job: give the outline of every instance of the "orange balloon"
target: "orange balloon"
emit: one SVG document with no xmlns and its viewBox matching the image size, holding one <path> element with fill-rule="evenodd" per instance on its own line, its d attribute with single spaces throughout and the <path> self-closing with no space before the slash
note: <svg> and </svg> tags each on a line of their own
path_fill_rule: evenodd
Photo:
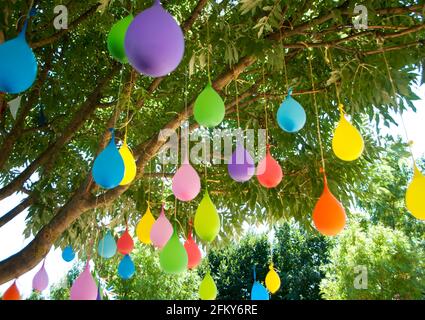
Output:
<svg viewBox="0 0 425 320">
<path fill-rule="evenodd" d="M 326 177 L 324 177 L 324 190 L 315 207 L 313 213 L 312 218 L 316 228 L 321 234 L 328 236 L 334 236 L 341 232 L 344 228 L 346 223 L 346 217 L 345 210 L 339 201 L 335 197 L 328 188 L 327 181 Z"/>
<path fill-rule="evenodd" d="M 4 293 L 2 299 L 3 300 L 21 300 L 20 293 L 18 289 L 15 281 Z"/>
</svg>

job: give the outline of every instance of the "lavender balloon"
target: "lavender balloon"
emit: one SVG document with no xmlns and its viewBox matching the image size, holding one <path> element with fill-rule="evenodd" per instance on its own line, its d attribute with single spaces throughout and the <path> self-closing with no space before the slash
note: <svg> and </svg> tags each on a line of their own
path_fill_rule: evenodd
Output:
<svg viewBox="0 0 425 320">
<path fill-rule="evenodd" d="M 245 182 L 251 179 L 255 172 L 255 167 L 254 160 L 246 149 L 241 145 L 237 143 L 236 149 L 232 155 L 228 165 L 228 172 L 232 179 L 238 182 Z"/>
<path fill-rule="evenodd" d="M 32 286 L 34 290 L 41 292 L 47 288 L 48 286 L 49 280 L 48 275 L 45 269 L 45 262 L 44 260 L 42 266 L 40 269 L 35 275 L 32 282 Z"/>
<path fill-rule="evenodd" d="M 182 30 L 175 20 L 161 5 L 159 0 L 155 0 L 153 6 L 138 14 L 128 28 L 125 39 L 125 50 L 130 64 L 139 72 L 149 76 L 156 77 L 164 76 L 176 69 L 183 57 L 184 53 L 184 36 Z"/>
<path fill-rule="evenodd" d="M 88 260 L 84 270 L 78 277 L 74 282 L 71 288 L 70 293 L 70 300 L 96 300 L 98 293 L 98 289 L 95 281 L 94 280 L 90 271 L 89 261 Z"/>
</svg>

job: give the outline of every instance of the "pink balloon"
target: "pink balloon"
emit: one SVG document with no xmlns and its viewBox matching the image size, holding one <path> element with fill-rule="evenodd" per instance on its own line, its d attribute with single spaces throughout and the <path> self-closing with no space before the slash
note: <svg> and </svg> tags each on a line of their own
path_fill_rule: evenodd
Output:
<svg viewBox="0 0 425 320">
<path fill-rule="evenodd" d="M 88 261 L 84 270 L 78 277 L 73 284 L 71 288 L 70 296 L 71 300 L 96 300 L 98 293 L 98 289 L 95 281 L 94 280 L 90 271 L 89 261 Z"/>
<path fill-rule="evenodd" d="M 33 289 L 38 291 L 40 292 L 44 290 L 48 287 L 49 281 L 48 275 L 45 269 L 45 262 L 43 262 L 42 266 L 38 272 L 35 275 L 33 279 L 32 284 Z"/>
<path fill-rule="evenodd" d="M 152 242 L 154 246 L 159 248 L 162 249 L 171 237 L 173 233 L 173 228 L 171 224 L 167 218 L 166 217 L 164 211 L 164 205 L 163 205 L 161 210 L 161 214 L 160 215 L 153 225 L 151 229 L 150 236 Z"/>
<path fill-rule="evenodd" d="M 181 201 L 190 201 L 194 199 L 199 193 L 201 188 L 200 177 L 196 171 L 191 165 L 187 159 L 187 156 L 183 162 L 183 163 L 174 176 L 172 180 L 172 188 L 173 192 L 177 199 Z"/>
</svg>

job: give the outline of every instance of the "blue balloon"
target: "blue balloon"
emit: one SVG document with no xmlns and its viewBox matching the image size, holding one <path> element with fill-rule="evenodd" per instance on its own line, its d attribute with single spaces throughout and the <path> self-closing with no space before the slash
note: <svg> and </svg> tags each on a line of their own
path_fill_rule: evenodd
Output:
<svg viewBox="0 0 425 320">
<path fill-rule="evenodd" d="M 290 89 L 289 93 L 286 99 L 282 103 L 279 108 L 277 114 L 277 121 L 281 129 L 285 131 L 290 133 L 294 133 L 302 129 L 306 122 L 306 114 L 303 108 L 296 100 L 292 98 L 291 93 L 292 95 L 292 89 Z"/>
<path fill-rule="evenodd" d="M 106 258 L 112 258 L 115 254 L 117 250 L 117 246 L 115 240 L 110 231 L 108 231 L 104 237 L 99 241 L 98 246 L 98 253 L 101 257 Z"/>
<path fill-rule="evenodd" d="M 115 143 L 115 139 L 114 130 L 110 128 L 111 134 L 111 139 L 109 143 L 105 149 L 98 155 L 94 162 L 92 173 L 95 182 L 102 187 L 106 189 L 112 189 L 118 186 L 122 180 L 124 176 L 125 167 L 124 162 Z"/>
<path fill-rule="evenodd" d="M 27 19 L 20 34 L 15 38 L 5 42 L 0 45 L 0 92 L 3 92 L 11 94 L 18 94 L 26 90 L 31 87 L 35 80 L 37 75 L 38 67 L 36 58 L 32 50 L 27 43 L 25 36 L 28 24 L 28 20 Z"/>
<path fill-rule="evenodd" d="M 135 271 L 135 267 L 133 262 L 130 256 L 129 255 L 125 255 L 119 264 L 118 269 L 118 273 L 121 278 L 125 280 L 130 279 L 133 275 Z"/>
<path fill-rule="evenodd" d="M 257 281 L 255 281 L 252 288 L 251 295 L 251 300 L 269 300 L 269 294 L 266 288 L 261 284 Z"/>
<path fill-rule="evenodd" d="M 69 245 L 65 247 L 62 253 L 62 258 L 67 262 L 68 262 L 72 261 L 75 257 L 75 252 L 73 250 L 72 246 Z"/>
<path fill-rule="evenodd" d="M 100 287 L 98 287 L 98 293 L 96 301 L 97 300 L 102 300 L 102 295 L 101 294 Z"/>
</svg>

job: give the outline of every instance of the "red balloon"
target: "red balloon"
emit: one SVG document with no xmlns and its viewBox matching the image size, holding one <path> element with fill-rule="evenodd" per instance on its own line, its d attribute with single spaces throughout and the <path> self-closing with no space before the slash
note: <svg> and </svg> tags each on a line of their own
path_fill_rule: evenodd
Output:
<svg viewBox="0 0 425 320">
<path fill-rule="evenodd" d="M 120 253 L 124 255 L 130 254 L 134 247 L 134 243 L 133 240 L 128 231 L 128 229 L 127 227 L 125 231 L 118 240 L 117 243 L 117 248 Z"/>
<path fill-rule="evenodd" d="M 188 257 L 188 269 L 192 269 L 197 267 L 201 261 L 201 252 L 199 248 L 192 237 L 192 232 L 190 231 L 187 239 L 185 243 L 184 244 Z"/>
<path fill-rule="evenodd" d="M 265 158 L 259 162 L 257 169 L 257 179 L 261 185 L 267 188 L 273 188 L 277 186 L 281 182 L 283 175 L 282 169 L 278 162 L 273 158 L 270 152 L 270 146 L 267 146 L 267 153 Z"/>
<path fill-rule="evenodd" d="M 15 280 L 14 283 L 5 291 L 3 295 L 2 300 L 21 300 L 20 293 L 17 287 L 16 282 Z"/>
</svg>

